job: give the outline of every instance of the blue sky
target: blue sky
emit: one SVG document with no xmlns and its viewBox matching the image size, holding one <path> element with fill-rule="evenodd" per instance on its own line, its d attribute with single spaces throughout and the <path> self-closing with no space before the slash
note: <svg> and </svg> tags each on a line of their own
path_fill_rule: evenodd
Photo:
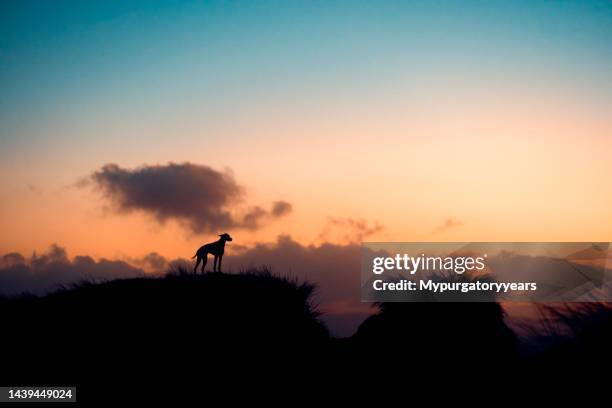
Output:
<svg viewBox="0 0 612 408">
<path fill-rule="evenodd" d="M 384 81 L 392 88 L 394 75 L 413 75 L 416 83 L 426 83 L 437 78 L 507 76 L 516 79 L 540 76 L 591 88 L 592 92 L 606 99 L 610 93 L 612 10 L 611 2 L 387 2 L 336 1 L 322 2 L 258 2 L 68 1 L 39 2 L 3 2 L 0 29 L 0 87 L 4 96 L 0 105 L 3 138 L 22 137 L 18 130 L 73 116 L 116 114 L 126 110 L 133 118 L 151 111 L 181 109 L 183 103 L 195 99 L 234 106 L 244 100 L 313 92 L 331 90 L 329 97 L 341 97 L 344 91 L 357 98 L 367 97 L 368 89 Z"/>
</svg>

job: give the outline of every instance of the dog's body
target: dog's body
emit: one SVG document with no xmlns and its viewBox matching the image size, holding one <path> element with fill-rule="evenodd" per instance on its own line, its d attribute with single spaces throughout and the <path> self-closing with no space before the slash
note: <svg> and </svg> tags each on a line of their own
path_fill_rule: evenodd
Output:
<svg viewBox="0 0 612 408">
<path fill-rule="evenodd" d="M 199 248 L 196 253 L 192 258 L 192 259 L 197 257 L 196 263 L 194 269 L 194 274 L 196 274 L 198 266 L 202 262 L 201 272 L 204 273 L 207 262 L 207 256 L 210 252 L 214 257 L 213 272 L 221 272 L 221 266 L 222 258 L 224 253 L 225 243 L 228 241 L 233 241 L 230 235 L 226 233 L 223 234 L 219 235 L 220 239 L 214 242 L 206 244 Z"/>
</svg>

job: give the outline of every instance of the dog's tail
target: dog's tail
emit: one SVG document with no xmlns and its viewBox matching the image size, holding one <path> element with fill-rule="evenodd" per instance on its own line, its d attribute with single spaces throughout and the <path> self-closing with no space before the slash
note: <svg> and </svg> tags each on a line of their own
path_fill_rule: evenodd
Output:
<svg viewBox="0 0 612 408">
<path fill-rule="evenodd" d="M 197 257 L 197 251 L 196 254 L 192 257 L 190 258 L 193 259 Z"/>
</svg>

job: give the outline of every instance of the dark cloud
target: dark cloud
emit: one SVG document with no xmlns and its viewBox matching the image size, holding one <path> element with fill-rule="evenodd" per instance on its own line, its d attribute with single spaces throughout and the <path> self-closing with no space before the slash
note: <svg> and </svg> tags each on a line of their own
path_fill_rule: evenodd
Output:
<svg viewBox="0 0 612 408">
<path fill-rule="evenodd" d="M 355 219 L 348 217 L 328 217 L 327 223 L 318 237 L 324 241 L 332 240 L 347 243 L 355 243 L 363 241 L 367 237 L 379 232 L 385 228 L 376 221 L 372 226 L 366 221 L 362 219 Z"/>
<path fill-rule="evenodd" d="M 161 273 L 167 270 L 169 266 L 168 260 L 164 257 L 156 252 L 152 252 L 138 259 L 133 259 L 129 262 L 149 272 Z"/>
<path fill-rule="evenodd" d="M 140 258 L 132 258 L 126 259 L 126 262 L 139 268 L 150 274 L 161 275 L 175 270 L 179 267 L 184 268 L 191 271 L 193 267 L 191 260 L 183 258 L 178 258 L 171 260 L 155 252 L 152 252 Z"/>
<path fill-rule="evenodd" d="M 258 206 L 253 207 L 246 212 L 241 222 L 242 227 L 249 229 L 256 229 L 260 227 L 263 222 L 267 219 L 279 218 L 288 214 L 292 211 L 292 206 L 290 203 L 283 201 L 274 202 L 270 211 L 267 211 Z"/>
<path fill-rule="evenodd" d="M 258 229 L 264 220 L 287 214 L 292 206 L 287 202 L 275 202 L 270 213 L 257 205 L 240 214 L 236 209 L 245 197 L 244 188 L 237 183 L 230 172 L 219 172 L 207 166 L 188 163 L 170 163 L 166 165 L 143 166 L 133 169 L 124 169 L 113 163 L 104 166 L 79 185 L 84 186 L 92 184 L 100 190 L 105 197 L 111 201 L 113 210 L 125 213 L 140 211 L 153 215 L 160 223 L 173 219 L 185 225 L 194 233 L 219 231 L 234 228 Z"/>
<path fill-rule="evenodd" d="M 47 252 L 41 255 L 34 255 L 29 259 L 18 253 L 5 254 L 0 260 L 0 295 L 14 295 L 26 292 L 37 294 L 41 294 L 57 288 L 61 285 L 66 285 L 84 280 L 93 281 L 142 276 L 144 271 L 123 261 L 102 259 L 96 261 L 88 256 L 78 256 L 70 261 L 65 250 L 54 244 Z"/>
<path fill-rule="evenodd" d="M 187 223 L 194 232 L 208 230 L 223 229 L 235 224 L 227 208 L 229 204 L 237 202 L 242 198 L 243 190 L 235 181 L 231 174 L 218 172 L 208 167 L 189 163 L 177 164 L 171 163 L 167 165 L 143 166 L 132 170 L 122 168 L 114 164 L 108 164 L 92 174 L 91 179 L 107 198 L 111 200 L 117 210 L 123 212 L 130 212 L 140 210 L 154 215 L 158 221 L 162 223 L 170 219 L 177 219 Z"/>
<path fill-rule="evenodd" d="M 258 206 L 253 207 L 247 211 L 242 220 L 241 224 L 244 228 L 251 229 L 257 229 L 264 218 L 268 216 L 268 212 Z"/>
<path fill-rule="evenodd" d="M 273 203 L 273 206 L 271 211 L 271 215 L 275 217 L 280 217 L 290 213 L 292 210 L 292 205 L 289 203 L 285 201 L 277 201 Z"/>
<path fill-rule="evenodd" d="M 24 263 L 26 262 L 26 258 L 20 254 L 16 253 L 12 252 L 14 253 L 9 253 L 4 255 L 0 260 L 0 268 L 7 268 Z"/>
</svg>

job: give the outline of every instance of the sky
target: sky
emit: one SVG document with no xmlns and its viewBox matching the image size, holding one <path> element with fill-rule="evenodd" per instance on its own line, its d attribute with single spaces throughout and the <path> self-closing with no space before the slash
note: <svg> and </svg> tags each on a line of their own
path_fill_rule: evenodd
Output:
<svg viewBox="0 0 612 408">
<path fill-rule="evenodd" d="M 190 257 L 195 249 L 224 231 L 232 234 L 234 251 L 246 251 L 264 243 L 291 242 L 310 249 L 328 245 L 345 246 L 366 241 L 610 241 L 612 228 L 612 3 L 608 1 L 376 1 L 267 1 L 239 2 L 135 1 L 2 1 L 0 13 L 0 253 L 40 254 L 56 243 L 72 255 L 125 260 L 155 252 L 166 258 Z"/>
</svg>

